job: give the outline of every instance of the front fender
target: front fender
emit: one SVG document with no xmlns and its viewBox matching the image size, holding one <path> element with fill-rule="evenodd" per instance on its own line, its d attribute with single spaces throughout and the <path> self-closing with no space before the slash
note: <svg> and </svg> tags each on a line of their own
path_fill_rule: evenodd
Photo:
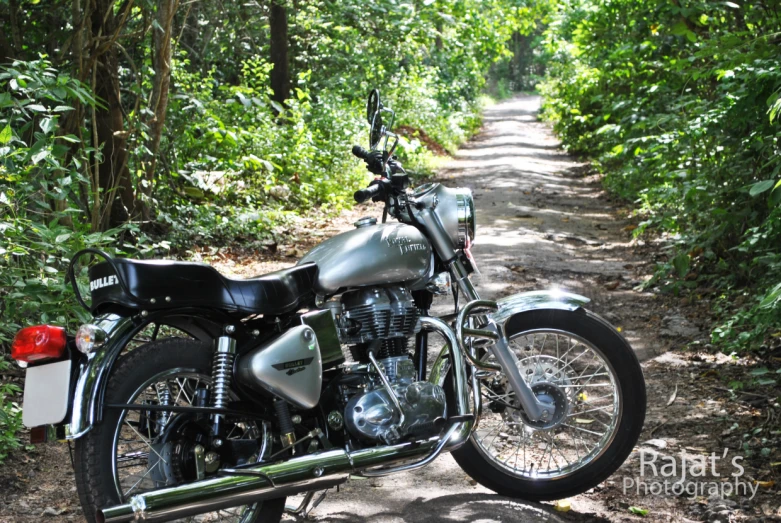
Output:
<svg viewBox="0 0 781 523">
<path fill-rule="evenodd" d="M 588 298 L 572 293 L 556 289 L 551 290 L 531 291 L 508 296 L 497 301 L 498 310 L 488 316 L 499 325 L 504 325 L 508 320 L 517 314 L 533 310 L 548 309 L 553 309 L 575 311 L 590 302 Z"/>
</svg>

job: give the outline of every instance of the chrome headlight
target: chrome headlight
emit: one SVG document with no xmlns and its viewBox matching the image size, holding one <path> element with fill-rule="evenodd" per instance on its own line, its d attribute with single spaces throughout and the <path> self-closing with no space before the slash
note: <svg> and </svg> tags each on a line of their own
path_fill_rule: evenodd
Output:
<svg viewBox="0 0 781 523">
<path fill-rule="evenodd" d="M 468 247 L 474 241 L 476 229 L 475 207 L 472 193 L 470 189 L 462 188 L 456 189 L 457 219 L 458 229 L 457 248 L 462 249 Z"/>
<path fill-rule="evenodd" d="M 475 237 L 476 227 L 475 209 L 473 197 L 471 190 L 467 188 L 448 188 L 436 182 L 419 187 L 412 194 L 415 204 L 419 208 L 427 208 L 435 213 L 441 222 L 442 227 L 451 240 L 455 249 L 465 249 L 472 243 Z"/>
</svg>

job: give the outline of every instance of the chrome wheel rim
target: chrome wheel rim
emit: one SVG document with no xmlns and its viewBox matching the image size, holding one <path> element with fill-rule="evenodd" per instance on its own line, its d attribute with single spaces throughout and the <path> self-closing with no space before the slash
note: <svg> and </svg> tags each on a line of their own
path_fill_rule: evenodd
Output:
<svg viewBox="0 0 781 523">
<path fill-rule="evenodd" d="M 503 377 L 496 379 L 496 374 L 483 378 L 480 383 L 482 404 L 479 427 L 471 436 L 476 447 L 492 466 L 513 476 L 530 479 L 558 479 L 568 476 L 585 467 L 601 456 L 615 438 L 622 414 L 623 403 L 615 372 L 604 354 L 595 346 L 580 336 L 556 329 L 533 329 L 511 336 L 509 345 L 514 354 L 521 374 L 529 385 L 545 383 L 552 385 L 566 394 L 567 403 L 562 422 L 550 429 L 537 429 L 526 423 L 512 392 Z"/>
<path fill-rule="evenodd" d="M 112 469 L 115 487 L 120 500 L 125 503 L 131 497 L 137 494 L 163 488 L 150 477 L 153 468 L 148 466 L 150 453 L 154 453 L 158 459 L 165 460 L 154 447 L 156 437 L 149 422 L 139 423 L 142 411 L 132 410 L 125 410 L 121 414 L 114 433 L 112 453 Z M 145 403 L 187 406 L 193 406 L 193 392 L 200 386 L 211 387 L 211 377 L 200 373 L 193 369 L 178 368 L 162 372 L 149 379 L 132 394 L 128 403 Z M 255 504 L 230 508 L 180 519 L 175 521 L 204 523 L 208 522 L 247 523 L 253 520 L 259 505 Z M 249 423 L 242 435 L 232 431 L 226 439 L 250 436 L 253 430 L 258 434 L 258 427 Z M 161 424 L 171 422 L 177 414 L 171 412 L 168 417 L 156 420 L 155 423 L 159 429 Z M 166 387 L 171 398 L 166 400 Z"/>
</svg>

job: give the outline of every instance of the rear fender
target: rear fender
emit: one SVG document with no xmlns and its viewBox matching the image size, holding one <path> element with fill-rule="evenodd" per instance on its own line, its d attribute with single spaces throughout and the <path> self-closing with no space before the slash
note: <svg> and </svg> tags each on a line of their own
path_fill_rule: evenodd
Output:
<svg viewBox="0 0 781 523">
<path fill-rule="evenodd" d="M 107 336 L 104 346 L 81 359 L 72 396 L 73 400 L 70 413 L 70 419 L 66 418 L 65 433 L 66 440 L 75 440 L 87 433 L 93 426 L 102 420 L 102 408 L 103 398 L 111 369 L 122 351 L 135 336 L 150 324 L 158 323 L 171 326 L 181 330 L 198 339 L 214 339 L 215 335 L 209 322 L 192 317 L 180 316 L 149 315 L 146 319 L 140 316 L 128 317 L 115 314 L 106 314 L 95 319 L 93 323 L 105 331 Z"/>
</svg>

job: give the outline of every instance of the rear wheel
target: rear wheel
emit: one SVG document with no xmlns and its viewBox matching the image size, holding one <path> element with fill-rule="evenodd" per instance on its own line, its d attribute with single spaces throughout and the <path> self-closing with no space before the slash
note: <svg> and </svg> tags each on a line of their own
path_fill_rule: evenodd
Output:
<svg viewBox="0 0 781 523">
<path fill-rule="evenodd" d="M 586 311 L 543 310 L 523 313 L 509 320 L 505 328 L 521 374 L 536 394 L 556 402 L 558 411 L 546 427 L 527 419 L 502 374 L 489 374 L 480 379 L 482 403 L 478 427 L 468 442 L 452 454 L 460 466 L 476 481 L 502 495 L 533 500 L 555 500 L 582 493 L 603 481 L 620 467 L 636 443 L 643 426 L 646 404 L 645 386 L 641 367 L 631 348 L 623 337 L 604 320 Z"/>
<path fill-rule="evenodd" d="M 78 491 L 86 519 L 94 523 L 98 509 L 126 502 L 134 495 L 164 487 L 195 481 L 197 473 L 193 459 L 199 431 L 203 431 L 204 422 L 191 414 L 160 411 L 120 410 L 106 408 L 102 422 L 76 442 L 75 468 Z M 150 342 L 129 352 L 117 362 L 109 379 L 105 396 L 105 404 L 145 404 L 193 406 L 198 404 L 198 397 L 211 388 L 210 367 L 213 352 L 209 345 L 198 341 L 174 338 Z M 284 508 L 285 498 L 195 516 L 184 521 L 221 521 L 234 523 L 279 522 Z M 232 421 L 226 439 L 260 439 L 260 429 L 254 422 Z"/>
</svg>

